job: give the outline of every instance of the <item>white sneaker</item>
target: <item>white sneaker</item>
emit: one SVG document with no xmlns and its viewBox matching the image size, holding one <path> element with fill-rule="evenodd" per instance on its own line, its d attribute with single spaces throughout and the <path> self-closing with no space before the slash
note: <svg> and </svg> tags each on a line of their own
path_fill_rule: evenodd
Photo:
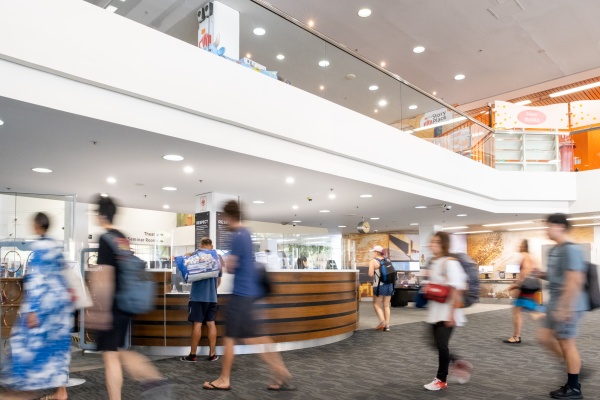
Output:
<svg viewBox="0 0 600 400">
<path fill-rule="evenodd" d="M 424 385 L 424 388 L 431 391 L 437 391 L 445 389 L 447 389 L 447 385 L 448 386 L 446 382 L 443 382 L 437 378 L 435 378 L 431 383 Z"/>
</svg>

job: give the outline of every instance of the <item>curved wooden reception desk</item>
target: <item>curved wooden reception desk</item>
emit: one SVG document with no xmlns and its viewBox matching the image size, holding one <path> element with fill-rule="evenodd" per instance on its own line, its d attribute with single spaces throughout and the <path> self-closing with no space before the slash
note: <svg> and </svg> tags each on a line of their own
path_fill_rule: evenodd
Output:
<svg viewBox="0 0 600 400">
<path fill-rule="evenodd" d="M 351 336 L 358 325 L 357 271 L 352 270 L 330 271 L 290 270 L 269 273 L 273 284 L 273 294 L 256 304 L 260 314 L 259 319 L 262 332 L 276 343 L 274 350 L 287 350 L 310 347 L 335 342 Z M 191 323 L 187 321 L 189 293 L 170 293 L 171 271 L 153 273 L 160 287 L 155 311 L 135 318 L 132 329 L 132 345 L 144 353 L 160 355 L 185 355 L 189 352 L 191 328 Z M 220 293 L 218 298 L 219 308 L 216 321 L 218 335 L 217 346 L 221 345 L 225 324 L 225 312 L 229 295 Z M 206 353 L 208 344 L 204 325 L 199 349 L 202 354 Z M 236 346 L 236 353 L 251 353 L 257 351 L 250 346 Z"/>
</svg>

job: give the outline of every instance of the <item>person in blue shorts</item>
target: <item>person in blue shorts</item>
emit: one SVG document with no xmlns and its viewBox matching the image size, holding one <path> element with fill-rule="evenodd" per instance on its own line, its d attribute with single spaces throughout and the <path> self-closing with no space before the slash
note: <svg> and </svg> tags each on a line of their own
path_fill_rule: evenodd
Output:
<svg viewBox="0 0 600 400">
<path fill-rule="evenodd" d="M 394 290 L 394 283 L 385 283 L 381 282 L 381 268 L 380 268 L 382 260 L 384 260 L 384 250 L 382 246 L 374 246 L 374 248 L 369 251 L 373 253 L 374 258 L 370 261 L 368 275 L 373 277 L 373 305 L 375 312 L 378 317 L 380 322 L 376 329 L 386 331 L 390 331 L 389 325 L 390 317 L 390 306 L 391 300 Z"/>
</svg>

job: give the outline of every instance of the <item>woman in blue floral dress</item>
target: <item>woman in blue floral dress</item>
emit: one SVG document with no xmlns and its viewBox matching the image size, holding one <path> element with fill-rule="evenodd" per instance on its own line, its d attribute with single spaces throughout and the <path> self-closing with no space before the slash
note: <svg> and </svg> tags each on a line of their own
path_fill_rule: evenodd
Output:
<svg viewBox="0 0 600 400">
<path fill-rule="evenodd" d="M 27 266 L 27 273 L 24 278 L 24 298 L 20 307 L 21 317 L 13 328 L 10 337 L 10 352 L 9 359 L 3 370 L 3 383 L 12 390 L 21 391 L 33 391 L 52 388 L 61 388 L 50 398 L 57 399 L 67 399 L 65 386 L 68 380 L 73 306 L 67 284 L 62 271 L 64 267 L 62 248 L 55 242 L 44 236 L 49 226 L 49 219 L 44 213 L 38 213 L 34 220 L 34 228 L 37 234 L 41 235 L 41 239 L 32 244 L 33 255 Z"/>
</svg>

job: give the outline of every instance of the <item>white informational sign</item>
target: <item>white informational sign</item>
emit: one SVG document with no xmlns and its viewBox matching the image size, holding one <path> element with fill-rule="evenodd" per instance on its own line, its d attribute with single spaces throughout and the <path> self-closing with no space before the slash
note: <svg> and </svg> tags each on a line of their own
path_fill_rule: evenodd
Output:
<svg viewBox="0 0 600 400">
<path fill-rule="evenodd" d="M 529 129 L 569 129 L 569 112 L 567 103 L 556 104 L 538 107 L 532 107 L 516 105 L 512 103 L 501 101 L 495 101 L 494 118 L 494 129 Z"/>
<path fill-rule="evenodd" d="M 205 48 L 212 44 L 218 48 L 225 47 L 225 56 L 235 60 L 239 60 L 239 38 L 240 34 L 239 23 L 239 12 L 217 1 L 211 1 L 204 4 L 198 11 L 198 20 L 199 24 L 198 37 L 198 47 Z"/>
<path fill-rule="evenodd" d="M 171 234 L 167 232 L 159 232 L 135 231 L 131 231 L 125 233 L 130 243 L 133 244 L 157 245 L 162 246 L 171 246 Z"/>
<path fill-rule="evenodd" d="M 600 100 L 587 100 L 585 101 L 578 101 L 569 103 L 571 114 L 570 118 L 571 124 L 571 129 L 578 130 L 593 125 L 600 125 Z"/>
<path fill-rule="evenodd" d="M 451 120 L 453 117 L 453 112 L 445 108 L 435 110 L 424 114 L 420 121 L 420 127 L 424 127 L 442 122 Z"/>
</svg>

